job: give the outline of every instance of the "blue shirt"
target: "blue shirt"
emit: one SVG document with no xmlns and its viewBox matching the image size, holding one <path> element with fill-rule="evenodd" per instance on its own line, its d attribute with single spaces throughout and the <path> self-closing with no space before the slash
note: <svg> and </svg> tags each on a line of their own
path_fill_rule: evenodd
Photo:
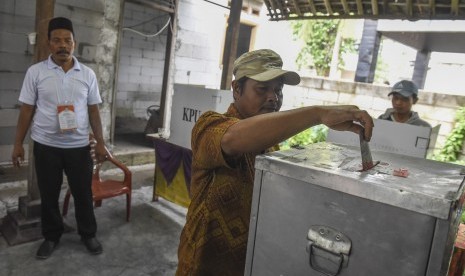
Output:
<svg viewBox="0 0 465 276">
<path fill-rule="evenodd" d="M 99 92 L 96 76 L 92 69 L 84 65 L 79 63 L 77 59 L 73 56 L 74 66 L 68 72 L 64 72 L 62 68 L 53 62 L 50 55 L 47 60 L 38 63 L 31 66 L 27 71 L 20 94 L 19 101 L 36 107 L 31 128 L 31 139 L 45 145 L 61 148 L 73 148 L 85 146 L 89 144 L 89 124 L 88 105 L 94 105 L 102 102 Z M 59 126 L 58 118 L 57 105 L 65 105 L 73 104 L 78 128 L 74 131 L 62 133 Z"/>
</svg>

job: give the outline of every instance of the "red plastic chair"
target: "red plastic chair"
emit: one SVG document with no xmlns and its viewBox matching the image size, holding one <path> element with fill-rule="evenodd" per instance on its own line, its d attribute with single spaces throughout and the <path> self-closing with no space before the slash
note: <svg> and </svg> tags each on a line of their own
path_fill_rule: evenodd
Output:
<svg viewBox="0 0 465 276">
<path fill-rule="evenodd" d="M 105 147 L 107 158 L 102 162 L 97 162 L 95 155 L 95 149 L 96 141 L 91 134 L 90 139 L 91 153 L 94 163 L 94 168 L 92 180 L 92 190 L 94 206 L 99 208 L 102 204 L 102 200 L 113 197 L 122 195 L 126 195 L 126 220 L 129 221 L 131 204 L 132 182 L 132 172 L 122 163 L 118 160 L 114 158 L 107 148 Z M 120 180 L 106 179 L 102 180 L 100 176 L 100 171 L 102 164 L 107 161 L 110 162 L 124 172 L 124 180 Z M 64 198 L 63 209 L 63 216 L 67 215 L 71 192 L 69 187 Z"/>
</svg>

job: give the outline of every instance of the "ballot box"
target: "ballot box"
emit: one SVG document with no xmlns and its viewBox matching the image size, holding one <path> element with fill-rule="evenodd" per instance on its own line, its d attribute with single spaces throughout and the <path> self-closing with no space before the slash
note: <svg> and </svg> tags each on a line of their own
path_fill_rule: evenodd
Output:
<svg viewBox="0 0 465 276">
<path fill-rule="evenodd" d="M 420 157 L 425 158 L 429 152 L 433 152 L 440 128 L 440 124 L 432 128 L 389 121 L 388 120 L 374 119 L 374 124 L 373 133 L 370 144 L 371 149 L 416 157 Z M 345 131 L 338 131 L 329 129 L 326 141 L 335 143 L 355 146 L 359 145 L 359 135 Z"/>
<path fill-rule="evenodd" d="M 324 142 L 310 145 L 301 148 L 275 152 L 257 156 L 247 253 L 245 275 L 261 276 L 278 275 L 319 275 L 384 276 L 422 275 L 431 276 L 446 275 L 458 228 L 464 197 L 464 167 L 425 159 L 372 150 L 373 160 L 381 162 L 369 171 L 361 171 L 361 156 L 359 147 L 355 147 Z M 409 173 L 401 177 L 393 175 L 399 168 Z"/>
<path fill-rule="evenodd" d="M 191 149 L 191 132 L 195 123 L 202 114 L 208 111 L 214 111 L 220 113 L 225 113 L 232 102 L 233 102 L 232 91 L 227 90 L 209 89 L 202 87 L 179 84 L 175 84 L 173 87 L 174 91 L 173 96 L 170 129 L 169 142 L 188 149 Z"/>
</svg>

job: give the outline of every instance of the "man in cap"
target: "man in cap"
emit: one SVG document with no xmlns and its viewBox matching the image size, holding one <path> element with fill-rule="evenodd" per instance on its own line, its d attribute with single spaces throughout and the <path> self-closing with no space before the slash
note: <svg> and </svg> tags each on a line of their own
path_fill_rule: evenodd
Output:
<svg viewBox="0 0 465 276">
<path fill-rule="evenodd" d="M 105 151 L 98 105 L 102 102 L 99 92 L 96 76 L 92 70 L 78 61 L 73 54 L 76 45 L 72 23 L 68 18 L 58 17 L 50 20 L 48 28 L 48 45 L 51 53 L 47 60 L 32 65 L 27 71 L 20 94 L 19 100 L 22 104 L 18 121 L 12 158 L 14 166 L 19 167 L 24 158 L 23 141 L 31 125 L 31 137 L 34 142 L 34 155 L 37 178 L 41 199 L 41 223 L 44 239 L 35 256 L 40 259 L 45 259 L 49 257 L 57 246 L 64 231 L 64 226 L 58 203 L 63 177 L 65 172 L 74 200 L 78 234 L 89 252 L 93 254 L 98 254 L 102 252 L 102 246 L 95 237 L 97 228 L 93 207 L 91 183 L 93 165 L 90 153 L 89 138 L 89 124 L 97 141 L 96 150 L 96 158 L 102 161 L 105 157 Z"/>
<path fill-rule="evenodd" d="M 431 125 L 427 122 L 421 119 L 420 118 L 417 112 L 412 111 L 412 107 L 418 100 L 418 87 L 411 81 L 407 80 L 403 80 L 398 82 L 392 87 L 391 91 L 388 95 L 391 99 L 393 108 L 388 108 L 385 113 L 379 116 L 378 119 L 388 120 L 390 121 L 411 124 L 411 125 L 422 126 L 431 128 Z"/>
<path fill-rule="evenodd" d="M 283 70 L 281 57 L 272 50 L 262 49 L 243 54 L 234 62 L 232 89 L 234 101 L 225 113 L 205 112 L 196 123 L 192 131 L 192 177 L 190 189 L 191 200 L 184 228 L 181 234 L 178 252 L 178 267 L 176 275 L 243 275 L 244 273 L 254 177 L 254 164 L 256 155 L 277 149 L 277 144 L 290 137 L 308 128 L 318 124 L 324 124 L 336 130 L 347 130 L 358 133 L 363 130 L 368 141 L 372 136 L 373 121 L 369 114 L 353 106 L 312 106 L 279 112 L 282 102 L 284 84 L 297 85 L 300 81 L 300 76 L 295 72 Z"/>
</svg>

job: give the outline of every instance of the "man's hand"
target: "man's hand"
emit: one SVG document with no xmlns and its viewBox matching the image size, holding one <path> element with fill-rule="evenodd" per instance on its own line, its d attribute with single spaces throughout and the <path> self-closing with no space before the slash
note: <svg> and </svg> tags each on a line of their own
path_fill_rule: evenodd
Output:
<svg viewBox="0 0 465 276">
<path fill-rule="evenodd" d="M 322 123 L 332 129 L 340 131 L 350 131 L 358 134 L 362 131 L 364 132 L 364 136 L 367 141 L 370 141 L 374 125 L 373 118 L 369 115 L 367 111 L 361 110 L 355 106 L 338 106 L 334 107 L 329 107 L 324 115 L 322 119 Z"/>
<path fill-rule="evenodd" d="M 107 157 L 107 152 L 103 143 L 97 143 L 95 146 L 95 157 L 99 163 L 105 161 Z"/>
<path fill-rule="evenodd" d="M 15 144 L 13 149 L 12 156 L 12 160 L 13 166 L 18 168 L 20 167 L 20 163 L 24 162 L 24 150 L 23 145 L 17 145 Z"/>
</svg>

